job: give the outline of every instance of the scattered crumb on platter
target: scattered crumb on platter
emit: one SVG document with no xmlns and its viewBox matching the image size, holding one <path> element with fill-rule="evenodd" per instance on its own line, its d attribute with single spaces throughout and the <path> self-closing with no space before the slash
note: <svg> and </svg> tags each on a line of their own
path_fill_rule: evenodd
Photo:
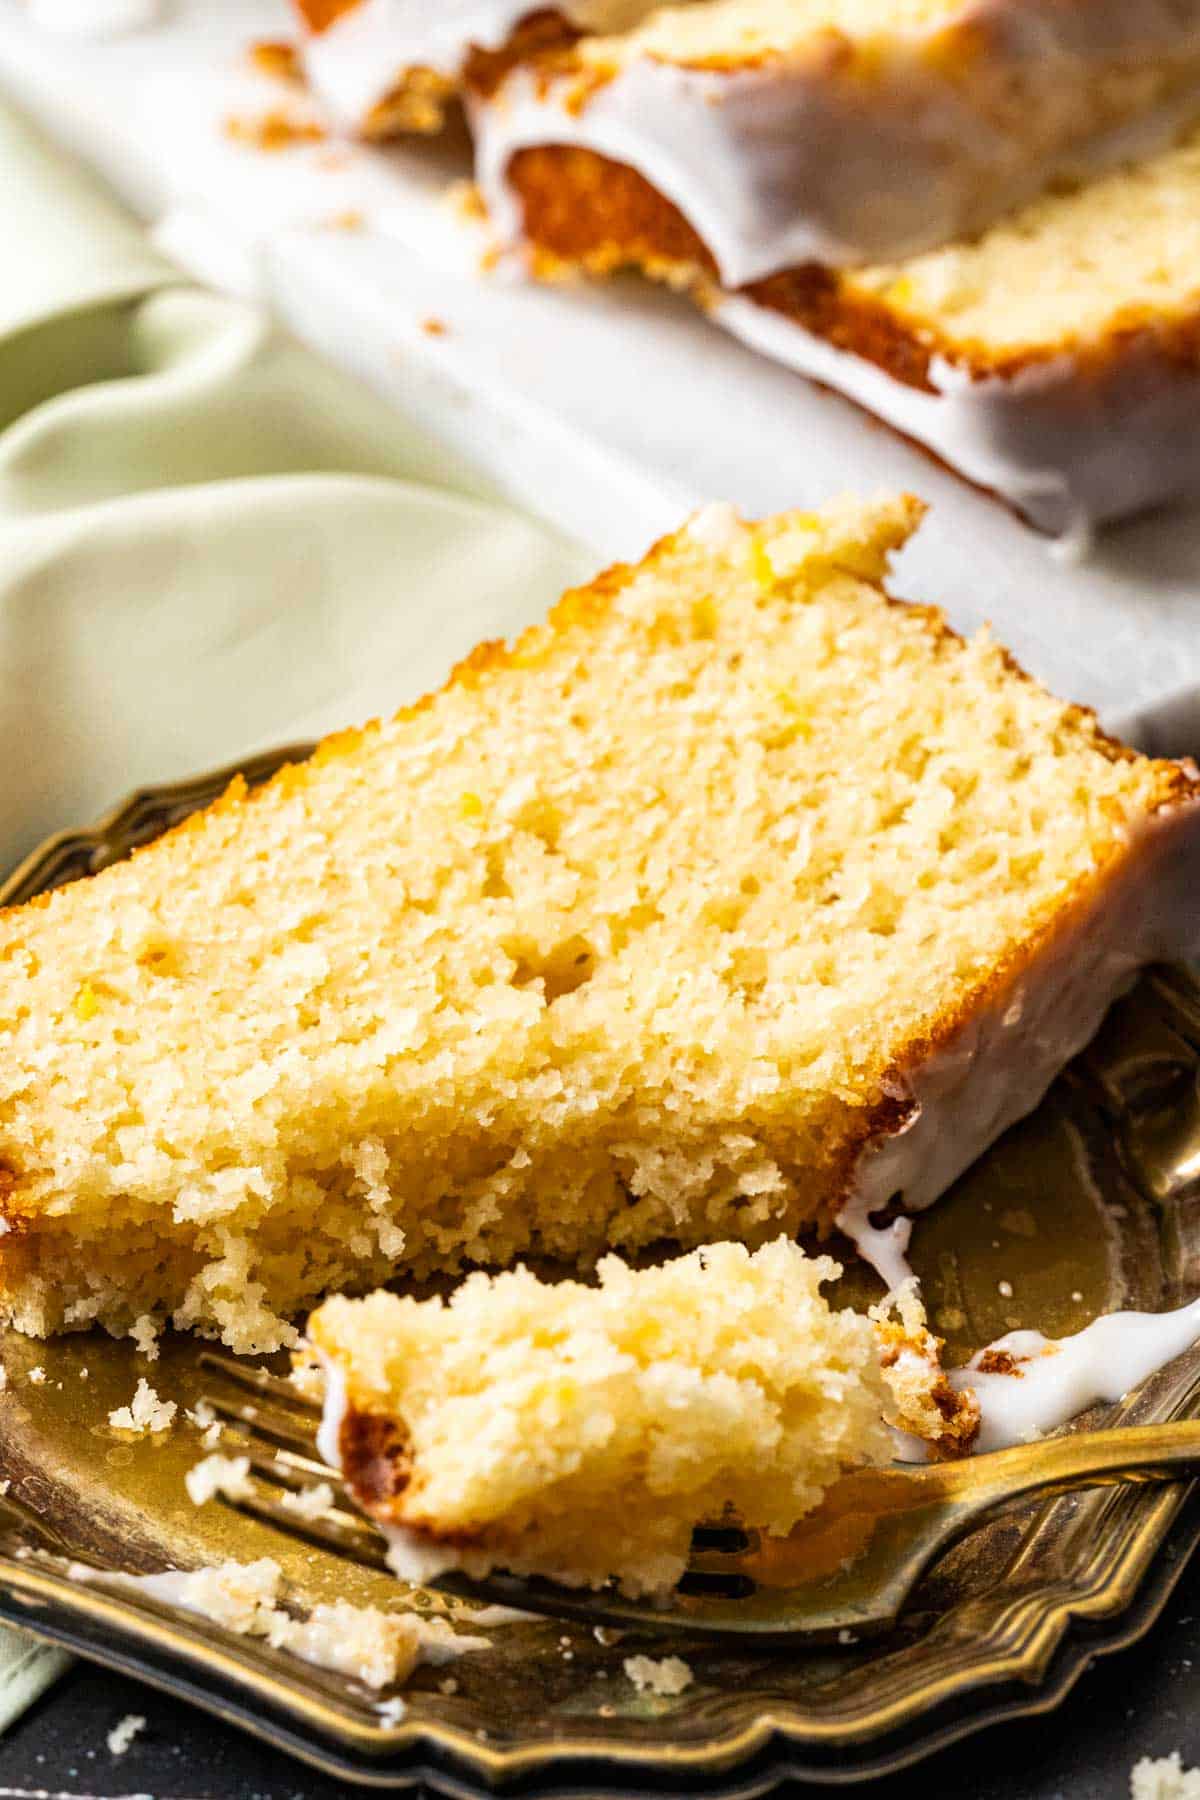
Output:
<svg viewBox="0 0 1200 1800">
<path fill-rule="evenodd" d="M 1200 1769 L 1183 1767 L 1180 1753 L 1177 1749 L 1167 1756 L 1158 1758 L 1143 1757 L 1131 1768 L 1130 1787 L 1132 1800 L 1200 1800 Z"/>
<path fill-rule="evenodd" d="M 254 1490 L 249 1478 L 250 1465 L 248 1456 L 231 1457 L 214 1452 L 191 1467 L 184 1476 L 188 1494 L 193 1503 L 199 1507 L 220 1494 L 232 1500 L 250 1498 Z"/>
<path fill-rule="evenodd" d="M 139 1377 L 131 1403 L 109 1412 L 108 1423 L 111 1428 L 138 1435 L 160 1433 L 169 1430 L 174 1423 L 178 1409 L 175 1401 L 163 1401 L 144 1377 Z"/>
<path fill-rule="evenodd" d="M 689 1665 L 679 1657 L 671 1656 L 658 1660 L 640 1655 L 625 1659 L 623 1666 L 624 1672 L 639 1692 L 647 1692 L 660 1696 L 674 1696 L 682 1693 L 694 1680 L 693 1672 Z"/>
<path fill-rule="evenodd" d="M 127 1714 L 107 1733 L 106 1742 L 110 1753 L 115 1757 L 123 1756 L 139 1733 L 145 1728 L 147 1720 L 143 1715 Z"/>
<path fill-rule="evenodd" d="M 155 1599 L 199 1615 L 238 1635 L 257 1637 L 310 1663 L 350 1677 L 376 1690 L 405 1680 L 420 1662 L 440 1666 L 464 1654 L 490 1649 L 488 1638 L 457 1633 L 447 1621 L 353 1605 L 343 1600 L 315 1605 L 304 1619 L 295 1617 L 281 1606 L 282 1569 L 273 1559 L 264 1558 L 247 1565 L 232 1561 L 191 1571 L 171 1571 L 156 1575 L 110 1577 Z M 86 1579 L 96 1572 L 82 1569 Z"/>
<path fill-rule="evenodd" d="M 277 108 L 255 116 L 230 115 L 225 121 L 225 135 L 235 142 L 266 152 L 276 152 L 299 144 L 321 142 L 327 139 L 327 130 L 317 121 L 296 116 Z"/>
</svg>

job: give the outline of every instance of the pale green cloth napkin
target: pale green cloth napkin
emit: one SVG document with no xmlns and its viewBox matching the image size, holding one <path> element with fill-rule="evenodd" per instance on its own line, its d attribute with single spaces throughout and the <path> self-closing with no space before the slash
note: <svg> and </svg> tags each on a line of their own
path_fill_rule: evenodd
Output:
<svg viewBox="0 0 1200 1800">
<path fill-rule="evenodd" d="M 0 108 L 0 231 L 6 250 L 0 293 L 0 739 L 9 751 L 0 797 L 0 858 L 8 866 L 50 830 L 86 822 L 133 786 L 177 778 L 251 751 L 387 712 L 438 682 L 479 637 L 505 635 L 542 614 L 556 593 L 589 571 L 591 556 L 491 496 L 484 482 L 394 407 L 286 338 L 256 307 L 197 289 L 151 249 L 141 231 L 81 170 Z"/>
<path fill-rule="evenodd" d="M 0 786 L 0 864 L 7 867 L 51 830 L 87 822 L 129 789 L 216 766 L 244 753 L 389 711 L 443 679 L 451 663 L 481 637 L 507 634 L 541 614 L 560 589 L 588 572 L 589 555 L 495 500 L 478 477 L 385 402 L 289 340 L 256 308 L 197 289 L 150 248 L 143 234 L 83 172 L 0 106 L 0 701 L 6 775 Z M 19 1715 L 68 1663 L 63 1654 L 0 1626 L 0 1731 Z"/>
</svg>

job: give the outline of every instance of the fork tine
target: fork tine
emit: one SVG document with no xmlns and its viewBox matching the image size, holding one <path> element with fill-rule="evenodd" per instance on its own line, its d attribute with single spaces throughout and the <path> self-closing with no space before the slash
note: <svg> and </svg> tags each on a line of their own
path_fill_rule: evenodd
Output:
<svg viewBox="0 0 1200 1800">
<path fill-rule="evenodd" d="M 235 1498 L 221 1496 L 238 1511 L 363 1565 L 382 1570 L 387 1568 L 385 1542 L 379 1533 L 360 1516 L 335 1507 L 316 1517 L 309 1518 L 274 1499 L 265 1483 L 255 1480 L 250 1494 Z"/>
<path fill-rule="evenodd" d="M 251 1438 L 250 1444 L 240 1444 L 240 1453 L 248 1456 L 251 1467 L 256 1473 L 293 1492 L 303 1491 L 320 1482 L 325 1482 L 338 1489 L 344 1490 L 344 1483 L 339 1473 L 318 1460 L 276 1447 L 260 1450 Z"/>
<path fill-rule="evenodd" d="M 267 1369 L 249 1368 L 236 1359 L 215 1351 L 203 1351 L 199 1358 L 199 1367 L 237 1388 L 268 1396 L 281 1408 L 314 1417 L 320 1413 L 320 1403 L 301 1392 L 290 1379 L 273 1375 Z"/>
<path fill-rule="evenodd" d="M 287 1411 L 272 1404 L 227 1399 L 220 1393 L 206 1393 L 203 1398 L 220 1420 L 240 1425 L 252 1435 L 266 1438 L 295 1454 L 310 1460 L 313 1447 L 313 1430 Z M 325 1476 L 331 1473 L 323 1464 L 316 1464 Z"/>
<path fill-rule="evenodd" d="M 205 1369 L 241 1393 L 260 1397 L 244 1400 L 220 1393 L 204 1396 L 217 1415 L 239 1428 L 228 1440 L 228 1449 L 247 1457 L 254 1476 L 251 1493 L 241 1496 L 221 1495 L 229 1505 L 263 1522 L 372 1568 L 387 1568 L 385 1539 L 359 1512 L 333 1508 L 310 1518 L 272 1496 L 272 1486 L 298 1495 L 325 1481 L 345 1500 L 349 1497 L 340 1473 L 312 1455 L 317 1409 L 309 1403 L 299 1405 L 292 1385 L 261 1370 L 252 1370 L 218 1353 L 205 1352 L 200 1360 Z M 696 1527 L 688 1573 L 701 1591 L 715 1583 L 717 1590 L 745 1580 L 742 1564 L 758 1538 L 731 1522 Z M 475 1588 L 476 1598 L 482 1597 L 484 1584 L 466 1584 Z"/>
</svg>

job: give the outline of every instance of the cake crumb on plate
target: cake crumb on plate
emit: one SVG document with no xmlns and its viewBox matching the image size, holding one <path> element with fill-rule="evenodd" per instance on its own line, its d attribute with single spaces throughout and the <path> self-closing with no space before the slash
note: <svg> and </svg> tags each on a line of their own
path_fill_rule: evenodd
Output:
<svg viewBox="0 0 1200 1800">
<path fill-rule="evenodd" d="M 115 1757 L 123 1756 L 130 1747 L 133 1741 L 146 1725 L 146 1717 L 135 1714 L 127 1714 L 107 1733 L 106 1742 L 110 1753 Z"/>
<path fill-rule="evenodd" d="M 143 1313 L 135 1321 L 129 1333 L 135 1344 L 138 1351 L 149 1361 L 157 1360 L 159 1353 L 158 1341 L 160 1329 L 158 1321 L 150 1313 Z"/>
<path fill-rule="evenodd" d="M 219 1494 L 231 1499 L 246 1499 L 254 1492 L 249 1477 L 249 1460 L 248 1456 L 230 1457 L 217 1453 L 207 1456 L 188 1470 L 184 1478 L 188 1494 L 194 1504 L 199 1507 Z"/>
<path fill-rule="evenodd" d="M 1167 1756 L 1158 1758 L 1143 1757 L 1132 1768 L 1130 1778 L 1131 1800 L 1200 1800 L 1200 1769 L 1183 1767 L 1180 1753 L 1177 1749 Z"/>
<path fill-rule="evenodd" d="M 639 1691 L 662 1696 L 674 1696 L 682 1693 L 694 1680 L 693 1672 L 689 1665 L 679 1657 L 671 1656 L 658 1660 L 640 1655 L 625 1659 L 623 1666 L 625 1674 Z"/>
<path fill-rule="evenodd" d="M 156 1390 L 142 1377 L 138 1381 L 132 1400 L 128 1405 L 114 1409 L 107 1417 L 111 1428 L 141 1435 L 169 1430 L 173 1424 L 177 1413 L 176 1402 L 161 1400 Z"/>
</svg>

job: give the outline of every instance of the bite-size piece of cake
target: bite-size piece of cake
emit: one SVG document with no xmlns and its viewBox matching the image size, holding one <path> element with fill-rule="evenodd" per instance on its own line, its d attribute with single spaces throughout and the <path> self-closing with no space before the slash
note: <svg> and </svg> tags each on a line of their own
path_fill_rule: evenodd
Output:
<svg viewBox="0 0 1200 1800">
<path fill-rule="evenodd" d="M 479 1577 L 495 1567 L 594 1587 L 614 1575 L 631 1595 L 669 1591 L 684 1572 L 694 1526 L 733 1511 L 743 1524 L 784 1536 L 847 1468 L 890 1460 L 893 1444 L 882 1418 L 890 1403 L 875 1325 L 851 1310 L 833 1311 L 819 1289 L 839 1268 L 781 1238 L 752 1253 L 732 1243 L 713 1244 L 661 1266 L 635 1271 L 613 1255 L 600 1261 L 597 1286 L 543 1283 L 527 1270 L 469 1276 L 446 1303 L 379 1292 L 365 1299 L 330 1298 L 309 1320 L 308 1337 L 324 1368 L 326 1391 L 320 1450 L 387 1536 L 395 1573 L 419 1583 L 455 1567 Z"/>
<path fill-rule="evenodd" d="M 1155 149 L 1200 115 L 1200 3 L 1154 0 L 893 0 L 706 0 L 705 5 L 661 6 L 632 30 L 591 36 L 467 76 L 481 185 L 501 228 L 514 223 L 506 179 L 512 158 L 532 145 L 546 148 L 550 187 L 556 160 L 567 174 L 572 150 L 586 150 L 636 171 L 694 232 L 723 287 L 736 288 L 812 260 L 843 265 L 909 256 L 973 234 L 1063 180 L 1087 177 L 1138 149 Z M 637 224 L 620 180 L 598 180 L 589 205 L 605 214 L 612 239 L 626 241 Z"/>
<path fill-rule="evenodd" d="M 1200 866 L 1200 783 L 1191 767 L 1135 755 L 1021 673 L 985 633 L 966 643 L 932 610 L 891 600 L 881 579 L 923 510 L 904 497 L 748 522 L 720 506 L 565 599 L 512 646 L 483 645 L 438 692 L 386 722 L 337 737 L 251 794 L 243 786 L 129 860 L 0 917 L 0 1318 L 35 1335 L 99 1322 L 118 1334 L 170 1320 L 255 1351 L 294 1341 L 293 1317 L 325 1294 L 536 1254 L 589 1266 L 604 1252 L 848 1229 L 896 1285 L 905 1221 L 877 1229 L 872 1215 L 898 1194 L 909 1211 L 929 1203 L 1043 1092 L 1141 966 L 1194 945 Z"/>
</svg>

